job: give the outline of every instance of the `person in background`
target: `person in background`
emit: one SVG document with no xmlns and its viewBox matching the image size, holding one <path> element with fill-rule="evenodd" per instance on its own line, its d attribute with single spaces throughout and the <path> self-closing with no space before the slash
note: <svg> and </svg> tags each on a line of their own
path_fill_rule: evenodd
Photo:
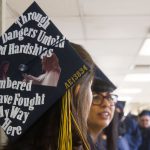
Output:
<svg viewBox="0 0 150 150">
<path fill-rule="evenodd" d="M 138 116 L 138 121 L 140 128 L 142 136 L 142 142 L 138 150 L 150 150 L 150 111 L 148 110 L 143 110 Z"/>
<path fill-rule="evenodd" d="M 112 93 L 116 88 L 110 80 L 106 77 L 104 77 L 108 79 L 104 81 L 99 77 L 98 72 L 102 71 L 98 68 L 95 68 L 95 75 L 94 80 L 92 85 L 93 99 L 90 111 L 88 118 L 88 138 L 91 148 L 91 150 L 101 150 L 105 149 L 110 150 L 116 150 L 116 139 L 117 135 L 116 132 L 117 130 L 113 127 L 115 127 L 114 122 L 115 124 L 115 118 L 113 119 L 115 111 L 115 106 L 117 102 L 117 95 L 112 94 Z M 105 140 L 107 141 L 105 144 L 102 138 L 102 133 L 103 131 L 107 126 L 108 128 L 106 132 L 105 131 L 107 139 Z"/>
<path fill-rule="evenodd" d="M 118 101 L 116 105 L 116 111 L 118 118 L 117 125 L 118 125 L 117 129 L 118 127 L 118 143 L 117 141 L 118 147 L 117 145 L 118 149 L 119 150 L 130 150 L 129 145 L 126 138 L 124 136 L 126 132 L 126 127 L 124 121 L 125 117 L 124 115 L 124 111 L 125 101 Z"/>
<path fill-rule="evenodd" d="M 123 136 L 126 141 L 128 142 L 129 148 L 131 150 L 138 150 L 139 147 L 141 143 L 142 142 L 140 129 L 139 129 L 137 120 L 136 119 L 135 115 L 134 115 L 130 113 L 125 117 L 125 118 L 123 122 L 125 126 L 125 132 Z"/>
</svg>

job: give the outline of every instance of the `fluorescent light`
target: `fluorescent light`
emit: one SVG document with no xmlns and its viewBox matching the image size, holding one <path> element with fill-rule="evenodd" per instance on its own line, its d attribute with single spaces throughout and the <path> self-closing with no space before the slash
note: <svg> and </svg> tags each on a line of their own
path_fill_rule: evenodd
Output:
<svg viewBox="0 0 150 150">
<path fill-rule="evenodd" d="M 129 96 L 119 96 L 118 99 L 120 101 L 131 101 L 133 98 Z"/>
<path fill-rule="evenodd" d="M 138 74 L 134 73 L 136 74 L 128 74 L 125 78 L 124 80 L 126 81 L 135 82 L 150 82 L 150 73 L 136 73 Z"/>
<path fill-rule="evenodd" d="M 125 89 L 119 89 L 115 92 L 122 94 L 136 94 L 141 92 L 142 90 L 143 89 L 135 88 L 127 88 Z"/>
<path fill-rule="evenodd" d="M 148 56 L 150 55 L 150 39 L 146 39 L 139 53 L 139 55 L 143 55 Z"/>
</svg>

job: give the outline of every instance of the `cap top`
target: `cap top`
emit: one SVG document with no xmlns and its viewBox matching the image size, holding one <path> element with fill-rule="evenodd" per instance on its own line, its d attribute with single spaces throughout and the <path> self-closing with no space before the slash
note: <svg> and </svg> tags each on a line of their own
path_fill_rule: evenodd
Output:
<svg viewBox="0 0 150 150">
<path fill-rule="evenodd" d="M 81 59 L 70 45 L 69 41 L 65 38 L 62 34 L 38 5 L 34 1 L 29 7 L 18 19 L 0 38 L 0 48 L 2 49 L 0 52 L 0 109 L 0 124 L 3 129 L 8 137 L 13 141 L 17 139 L 28 130 L 28 128 L 32 125 L 49 109 L 65 94 L 67 90 L 73 86 L 89 69 L 89 68 Z M 7 61 L 7 65 L 1 65 Z"/>
</svg>

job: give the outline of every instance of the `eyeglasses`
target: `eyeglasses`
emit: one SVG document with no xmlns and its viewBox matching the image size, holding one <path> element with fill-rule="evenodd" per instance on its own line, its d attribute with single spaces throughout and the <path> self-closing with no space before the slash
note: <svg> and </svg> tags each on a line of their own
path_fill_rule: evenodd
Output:
<svg viewBox="0 0 150 150">
<path fill-rule="evenodd" d="M 97 105 L 101 105 L 105 98 L 107 100 L 111 106 L 113 106 L 117 103 L 118 99 L 118 96 L 113 94 L 108 94 L 105 96 L 104 96 L 101 94 L 93 93 L 93 99 L 92 104 Z"/>
</svg>

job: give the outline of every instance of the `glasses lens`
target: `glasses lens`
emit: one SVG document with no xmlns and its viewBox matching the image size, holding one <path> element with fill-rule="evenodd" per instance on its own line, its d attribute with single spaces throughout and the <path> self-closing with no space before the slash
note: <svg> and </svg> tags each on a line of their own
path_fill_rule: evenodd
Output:
<svg viewBox="0 0 150 150">
<path fill-rule="evenodd" d="M 103 96 L 99 94 L 93 94 L 93 102 L 91 103 L 96 104 L 100 104 L 103 99 Z"/>
<path fill-rule="evenodd" d="M 118 100 L 118 96 L 113 94 L 111 94 L 111 96 L 114 102 L 117 102 Z"/>
<path fill-rule="evenodd" d="M 93 102 L 92 103 L 97 105 L 102 104 L 100 103 L 104 100 L 103 99 L 109 100 L 108 101 L 111 105 L 115 105 L 118 99 L 118 96 L 113 94 L 109 94 L 106 96 L 104 96 L 100 94 L 93 93 Z"/>
<path fill-rule="evenodd" d="M 117 100 L 118 100 L 118 96 L 113 94 L 110 94 L 110 96 L 109 94 L 107 98 L 111 104 L 116 104 Z"/>
</svg>

